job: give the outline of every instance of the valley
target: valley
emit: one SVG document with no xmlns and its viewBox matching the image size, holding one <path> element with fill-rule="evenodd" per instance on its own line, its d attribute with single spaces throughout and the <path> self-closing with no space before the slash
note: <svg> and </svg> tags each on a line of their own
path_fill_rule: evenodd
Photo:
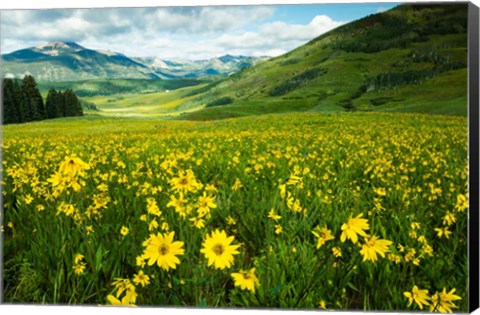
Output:
<svg viewBox="0 0 480 315">
<path fill-rule="evenodd" d="M 85 101 L 97 105 L 98 114 L 117 116 L 160 117 L 169 112 L 184 119 L 203 120 L 273 113 L 292 112 L 382 111 L 393 112 L 414 112 L 466 116 L 467 64 L 466 7 L 461 5 L 438 7 L 404 5 L 383 13 L 366 17 L 333 30 L 283 55 L 268 59 L 226 55 L 215 59 L 194 61 L 165 61 L 158 58 L 129 58 L 121 54 L 90 50 L 74 43 L 53 43 L 4 55 L 4 73 L 9 73 L 18 67 L 17 73 L 24 71 L 37 72 L 40 90 L 45 94 L 49 88 L 71 88 Z M 55 71 L 72 71 L 75 81 L 52 82 L 42 71 L 44 62 L 52 62 L 52 58 L 61 59 L 61 67 L 55 66 Z M 161 76 L 158 71 L 177 71 L 178 76 Z M 178 87 L 183 90 L 167 95 L 161 93 L 169 93 Z M 123 71 L 108 70 L 110 65 Z M 92 75 L 97 79 L 84 81 Z M 184 89 L 197 84 L 199 88 Z M 117 94 L 116 98 L 102 96 Z"/>
<path fill-rule="evenodd" d="M 214 307 L 324 310 L 466 312 L 469 308 L 469 204 L 467 4 L 404 4 L 343 24 L 307 41 L 288 52 L 269 57 L 257 57 L 231 53 L 195 60 L 172 60 L 160 57 L 129 57 L 121 53 L 87 48 L 72 41 L 54 41 L 2 55 L 4 82 L 8 82 L 8 118 L 23 117 L 22 108 L 31 112 L 27 119 L 4 121 L 2 141 L 4 269 L 4 300 L 10 303 L 28 303 L 81 305 Z M 286 22 L 267 24 L 259 32 L 284 27 Z M 155 11 L 161 17 L 189 10 Z M 330 21 L 324 16 L 316 16 L 309 25 L 316 21 Z M 54 115 L 47 116 L 42 99 Z M 192 11 L 198 19 L 207 11 Z M 292 25 L 292 30 L 309 28 Z"/>
</svg>

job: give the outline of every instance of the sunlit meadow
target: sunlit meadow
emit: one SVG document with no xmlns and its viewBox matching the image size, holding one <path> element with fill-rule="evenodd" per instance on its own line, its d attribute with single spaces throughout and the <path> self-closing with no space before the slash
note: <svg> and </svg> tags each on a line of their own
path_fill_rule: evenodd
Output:
<svg viewBox="0 0 480 315">
<path fill-rule="evenodd" d="M 311 309 L 416 310 L 439 312 L 468 311 L 467 207 L 467 119 L 462 117 L 409 114 L 343 114 L 298 114 L 272 115 L 207 122 L 136 120 L 77 119 L 5 126 L 3 143 L 4 257 L 4 302 L 143 306 L 252 307 Z"/>
</svg>

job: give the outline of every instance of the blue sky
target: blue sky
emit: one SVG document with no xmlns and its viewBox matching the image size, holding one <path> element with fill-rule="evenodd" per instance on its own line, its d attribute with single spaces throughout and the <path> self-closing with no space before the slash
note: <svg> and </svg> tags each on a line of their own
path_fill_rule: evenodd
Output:
<svg viewBox="0 0 480 315">
<path fill-rule="evenodd" d="M 276 6 L 276 11 L 272 19 L 280 19 L 288 23 L 300 23 L 305 24 L 311 21 L 314 16 L 324 14 L 337 21 L 352 21 L 362 17 L 392 8 L 398 5 L 400 3 L 367 3 L 365 4 L 354 3 L 350 4 L 331 4 L 309 5 L 282 5 Z"/>
<path fill-rule="evenodd" d="M 348 22 L 395 7 L 398 3 L 352 3 L 348 4 L 275 5 L 180 7 L 145 8 L 69 9 L 39 10 L 14 10 L 1 12 L 2 46 L 2 54 L 23 48 L 37 46 L 53 41 L 73 41 L 88 48 L 115 51 L 134 57 L 154 56 L 165 59 L 206 59 L 226 54 L 262 56 L 276 56 L 287 52 L 330 30 Z"/>
</svg>

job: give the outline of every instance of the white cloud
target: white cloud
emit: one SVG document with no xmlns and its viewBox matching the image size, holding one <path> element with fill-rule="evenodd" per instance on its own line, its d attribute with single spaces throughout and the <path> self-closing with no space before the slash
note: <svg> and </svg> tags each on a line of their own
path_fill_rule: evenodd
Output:
<svg viewBox="0 0 480 315">
<path fill-rule="evenodd" d="M 274 22 L 263 26 L 259 32 L 246 32 L 240 35 L 230 34 L 225 34 L 214 40 L 212 44 L 235 49 L 253 50 L 257 51 L 263 49 L 266 53 L 274 50 L 277 54 L 280 50 L 285 51 L 290 50 L 343 24 L 342 22 L 338 22 L 333 20 L 327 16 L 323 15 L 319 15 L 314 17 L 309 24 L 305 25 L 293 24 L 289 24 L 282 22 Z"/>
<path fill-rule="evenodd" d="M 342 24 L 324 15 L 315 16 L 307 25 L 285 23 L 280 21 L 264 23 L 274 16 L 275 6 L 230 6 L 224 7 L 128 8 L 104 9 L 40 10 L 15 10 L 2 12 L 2 53 L 39 45 L 49 41 L 75 41 L 88 48 L 117 51 L 130 56 L 157 56 L 161 58 L 203 59 L 224 54 L 261 55 L 275 56 L 286 52 Z"/>
<path fill-rule="evenodd" d="M 162 10 L 162 18 L 159 22 L 161 26 L 167 21 L 167 25 L 174 21 L 174 27 L 167 30 L 177 33 L 185 32 L 199 34 L 209 34 L 228 31 L 237 29 L 253 23 L 257 23 L 271 16 L 274 10 L 273 7 L 199 7 L 201 8 L 189 9 L 187 14 L 181 14 L 167 10 Z M 182 9 L 182 13 L 186 11 Z"/>
<path fill-rule="evenodd" d="M 250 55 L 253 56 L 258 57 L 267 56 L 274 57 L 282 55 L 288 52 L 288 50 L 278 48 L 274 48 L 274 49 L 265 50 L 253 51 L 254 52 Z"/>
<path fill-rule="evenodd" d="M 342 23 L 334 21 L 327 16 L 321 15 L 322 16 L 317 16 L 307 25 L 290 25 L 283 22 L 276 22 L 266 26 L 262 28 L 261 33 L 262 36 L 267 36 L 276 40 L 308 40 L 320 35 L 342 24 Z"/>
</svg>

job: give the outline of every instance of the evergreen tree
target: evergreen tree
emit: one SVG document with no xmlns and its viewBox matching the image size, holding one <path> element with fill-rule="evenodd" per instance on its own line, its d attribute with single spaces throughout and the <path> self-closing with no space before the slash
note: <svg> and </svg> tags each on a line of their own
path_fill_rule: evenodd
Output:
<svg viewBox="0 0 480 315">
<path fill-rule="evenodd" d="M 64 91 L 64 115 L 65 117 L 74 116 L 75 112 L 75 106 L 73 97 L 72 93 L 73 94 L 70 89 L 68 89 Z"/>
<path fill-rule="evenodd" d="M 30 75 L 25 76 L 20 85 L 17 80 L 7 79 L 3 79 L 3 110 L 4 108 L 3 121 L 4 124 L 28 122 L 59 117 L 76 116 L 83 116 L 83 106 L 75 93 L 70 89 L 63 91 L 56 91 L 54 88 L 49 90 L 46 100 L 45 105 L 36 84 L 35 79 Z"/>
<path fill-rule="evenodd" d="M 25 118 L 25 96 L 21 87 L 21 86 L 17 80 L 15 80 L 13 84 L 14 95 L 15 103 L 16 104 L 18 109 L 18 113 L 19 123 L 22 123 L 26 121 Z"/>
<path fill-rule="evenodd" d="M 46 106 L 47 118 L 52 119 L 50 118 L 55 118 L 60 116 L 58 112 L 59 106 L 57 105 L 57 101 L 59 101 L 57 94 L 58 94 L 56 90 L 54 89 L 50 89 L 47 96 L 46 101 Z"/>
<path fill-rule="evenodd" d="M 3 121 L 4 124 L 18 123 L 21 122 L 20 119 L 19 107 L 16 101 L 14 82 L 12 79 L 7 79 L 7 78 L 3 80 Z"/>
<path fill-rule="evenodd" d="M 76 95 L 77 94 L 74 94 L 76 99 L 76 116 L 83 116 L 83 107 L 80 101 Z"/>
<path fill-rule="evenodd" d="M 64 93 L 64 103 L 65 111 L 64 113 L 66 117 L 69 116 L 79 116 L 83 115 L 83 110 L 81 110 L 81 105 L 76 95 L 71 89 L 67 89 Z"/>
<path fill-rule="evenodd" d="M 28 96 L 23 89 L 23 85 L 21 85 L 19 90 L 20 94 L 19 96 L 20 104 L 23 114 L 24 117 L 22 122 L 29 122 L 37 120 L 36 108 L 34 105 L 33 100 L 29 97 Z"/>
<path fill-rule="evenodd" d="M 54 102 L 56 106 L 57 112 L 57 117 L 65 117 L 65 93 L 61 91 L 57 91 L 56 96 L 55 94 Z"/>
<path fill-rule="evenodd" d="M 40 93 L 37 87 L 34 77 L 30 75 L 26 75 L 22 82 L 22 89 L 25 94 L 27 99 L 26 102 L 28 109 L 32 114 L 31 120 L 41 120 L 47 118 L 45 107 Z"/>
</svg>

